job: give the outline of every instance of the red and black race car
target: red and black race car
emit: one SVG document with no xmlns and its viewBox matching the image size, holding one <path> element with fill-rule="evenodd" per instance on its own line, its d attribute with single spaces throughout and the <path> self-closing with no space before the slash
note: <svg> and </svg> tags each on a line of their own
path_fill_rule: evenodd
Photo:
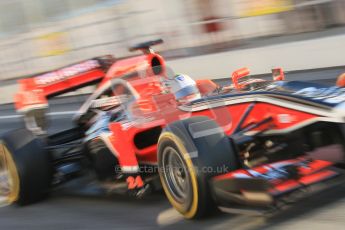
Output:
<svg viewBox="0 0 345 230">
<path fill-rule="evenodd" d="M 117 60 L 110 56 L 93 59 L 19 81 L 20 89 L 14 100 L 18 111 L 24 115 L 27 128 L 13 131 L 1 137 L 0 156 L 0 192 L 2 199 L 8 203 L 28 204 L 43 199 L 52 188 L 79 176 L 85 172 L 92 172 L 100 186 L 115 192 L 120 191 L 140 198 L 161 185 L 171 204 L 185 217 L 191 219 L 205 216 L 217 207 L 225 211 L 241 208 L 269 209 L 277 207 L 297 198 L 300 193 L 311 191 L 316 187 L 328 186 L 342 182 L 344 173 L 345 103 L 345 89 L 304 82 L 286 81 L 283 71 L 279 68 L 274 70 L 272 80 L 250 79 L 248 69 L 244 68 L 234 72 L 228 85 L 218 85 L 210 80 L 201 80 L 196 82 L 199 97 L 181 102 L 172 89 L 171 82 L 176 74 L 166 66 L 163 58 L 152 50 L 150 46 L 163 42 L 159 40 L 140 44 L 130 49 L 143 51 L 143 55 Z M 46 134 L 45 113 L 49 98 L 92 84 L 99 84 L 75 116 L 75 127 L 56 134 Z"/>
</svg>

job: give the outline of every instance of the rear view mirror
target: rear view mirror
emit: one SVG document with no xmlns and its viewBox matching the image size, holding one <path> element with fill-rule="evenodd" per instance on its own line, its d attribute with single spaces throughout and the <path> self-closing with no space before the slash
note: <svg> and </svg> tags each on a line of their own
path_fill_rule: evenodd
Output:
<svg viewBox="0 0 345 230">
<path fill-rule="evenodd" d="M 232 76 L 232 80 L 233 84 L 236 89 L 241 89 L 241 85 L 239 81 L 241 78 L 249 76 L 250 72 L 250 71 L 247 67 L 239 69 L 234 72 L 233 72 Z"/>
</svg>

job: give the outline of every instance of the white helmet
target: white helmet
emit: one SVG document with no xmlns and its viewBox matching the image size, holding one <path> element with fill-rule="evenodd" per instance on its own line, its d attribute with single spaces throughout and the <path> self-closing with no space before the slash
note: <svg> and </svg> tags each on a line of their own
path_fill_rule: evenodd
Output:
<svg viewBox="0 0 345 230">
<path fill-rule="evenodd" d="M 192 78 L 187 75 L 181 74 L 177 74 L 179 75 L 176 75 L 171 83 L 171 89 L 172 93 L 174 93 L 176 100 L 180 101 L 181 102 L 190 102 L 201 98 L 201 96 L 198 88 L 196 83 Z"/>
</svg>

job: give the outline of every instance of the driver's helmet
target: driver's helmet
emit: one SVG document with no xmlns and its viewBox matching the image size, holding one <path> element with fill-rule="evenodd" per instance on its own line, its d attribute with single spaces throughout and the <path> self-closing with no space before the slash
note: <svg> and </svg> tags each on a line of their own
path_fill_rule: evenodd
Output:
<svg viewBox="0 0 345 230">
<path fill-rule="evenodd" d="M 173 79 L 173 80 L 170 85 L 172 93 L 175 95 L 176 100 L 182 103 L 187 103 L 201 98 L 201 96 L 198 88 L 196 83 L 192 78 L 187 75 L 183 74 L 177 74 Z"/>
</svg>

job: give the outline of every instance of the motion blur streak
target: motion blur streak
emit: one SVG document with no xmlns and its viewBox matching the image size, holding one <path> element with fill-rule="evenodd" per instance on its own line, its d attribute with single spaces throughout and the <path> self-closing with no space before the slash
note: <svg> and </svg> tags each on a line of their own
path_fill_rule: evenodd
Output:
<svg viewBox="0 0 345 230">
<path fill-rule="evenodd" d="M 134 0 L 0 0 L 0 45 L 1 49 L 0 62 L 0 134 L 23 126 L 22 116 L 15 113 L 12 105 L 13 93 L 18 91 L 16 81 L 27 76 L 47 71 L 102 55 L 111 54 L 119 58 L 131 56 L 128 47 L 136 43 L 158 38 L 164 39 L 165 43 L 157 48 L 179 72 L 184 72 L 194 77 L 207 77 L 209 72 L 225 74 L 217 77 L 229 79 L 230 73 L 241 66 L 233 66 L 244 62 L 256 71 L 261 68 L 268 69 L 262 63 L 272 63 L 273 58 L 282 67 L 292 71 L 310 69 L 297 73 L 287 74 L 287 80 L 305 80 L 334 85 L 336 77 L 345 71 L 345 64 L 335 63 L 333 58 L 343 55 L 338 53 L 333 54 L 332 50 L 337 49 L 345 32 L 345 0 Z M 58 189 L 59 195 L 54 192 L 46 202 L 20 209 L 14 206 L 0 208 L 0 229 L 122 229 L 232 229 L 247 230 L 270 229 L 344 229 L 345 186 L 318 194 L 303 201 L 290 209 L 280 212 L 274 216 L 218 215 L 210 219 L 196 222 L 184 220 L 168 203 L 164 195 L 157 194 L 142 200 L 136 200 L 105 195 L 95 188 L 90 192 L 90 183 L 85 186 L 75 183 Z M 85 99 L 83 96 L 58 98 L 53 100 L 48 114 L 51 124 L 49 134 L 73 126 L 71 117 Z M 309 63 L 318 61 L 325 65 L 322 70 L 309 70 L 317 67 L 308 65 L 303 59 L 296 65 L 292 64 L 307 56 Z M 87 88 L 68 95 L 91 93 L 95 88 Z M 235 52 L 257 47 L 257 50 L 252 49 L 240 56 Z M 211 59 L 209 54 L 224 52 Z M 261 65 L 251 66 L 257 59 Z M 285 45 L 297 42 L 293 47 Z M 286 55 L 289 49 L 293 55 Z M 0 199 L 0 207 L 4 204 Z"/>
</svg>

